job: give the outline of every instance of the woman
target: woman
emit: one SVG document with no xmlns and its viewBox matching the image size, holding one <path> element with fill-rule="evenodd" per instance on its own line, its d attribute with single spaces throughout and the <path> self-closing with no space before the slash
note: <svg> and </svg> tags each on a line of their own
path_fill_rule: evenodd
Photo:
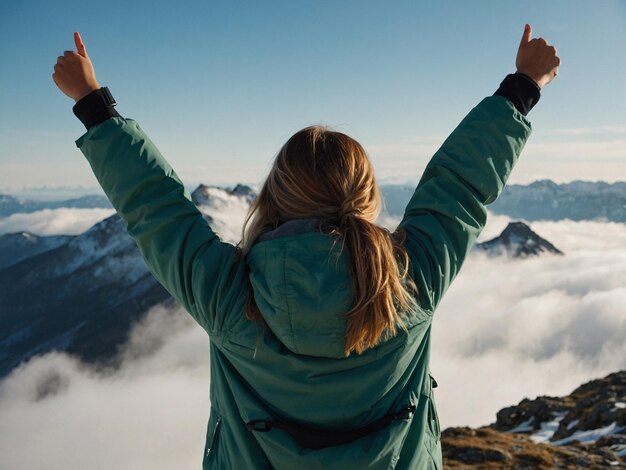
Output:
<svg viewBox="0 0 626 470">
<path fill-rule="evenodd" d="M 429 373 L 430 329 L 434 312 L 486 222 L 486 206 L 499 196 L 532 129 L 525 116 L 540 97 L 539 89 L 556 76 L 560 62 L 555 49 L 542 39 L 531 39 L 531 27 L 526 25 L 517 55 L 517 73 L 507 76 L 495 94 L 481 101 L 444 142 L 426 168 L 397 231 L 393 235 L 374 225 L 380 199 L 372 168 L 363 148 L 347 135 L 312 126 L 297 133 L 281 148 L 268 178 L 252 208 L 240 248 L 220 242 L 195 207 L 179 178 L 135 121 L 121 117 L 108 90 L 100 87 L 79 34 L 75 33 L 77 52 L 67 51 L 58 59 L 53 77 L 60 90 L 77 101 L 73 110 L 89 130 L 76 141 L 155 277 L 207 331 L 211 340 L 211 408 L 203 460 L 203 468 L 410 469 L 442 468 L 439 423 L 432 391 L 436 383 Z"/>
</svg>

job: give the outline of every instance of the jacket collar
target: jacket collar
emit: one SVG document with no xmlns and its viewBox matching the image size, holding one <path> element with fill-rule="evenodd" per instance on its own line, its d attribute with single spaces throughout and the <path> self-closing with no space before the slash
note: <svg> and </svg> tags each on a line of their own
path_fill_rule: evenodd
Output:
<svg viewBox="0 0 626 470">
<path fill-rule="evenodd" d="M 294 235 L 303 233 L 320 231 L 319 230 L 322 219 L 316 218 L 306 218 L 304 219 L 296 219 L 285 222 L 274 230 L 263 233 L 257 240 L 257 242 L 271 240 L 285 236 Z"/>
</svg>

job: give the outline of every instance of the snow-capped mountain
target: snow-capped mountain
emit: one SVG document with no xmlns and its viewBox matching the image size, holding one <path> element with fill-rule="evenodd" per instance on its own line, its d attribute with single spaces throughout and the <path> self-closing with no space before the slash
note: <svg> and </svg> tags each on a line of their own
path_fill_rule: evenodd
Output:
<svg viewBox="0 0 626 470">
<path fill-rule="evenodd" d="M 67 243 L 50 250 L 39 253 L 0 270 L 0 303 L 2 310 L 0 329 L 3 333 L 0 343 L 0 376 L 4 375 L 25 359 L 54 350 L 69 351 L 88 361 L 111 357 L 125 340 L 131 324 L 141 317 L 146 308 L 168 299 L 169 295 L 154 279 L 145 267 L 135 244 L 125 232 L 125 227 L 119 216 L 115 215 L 97 224 L 83 234 L 71 237 Z"/>
<path fill-rule="evenodd" d="M 562 255 L 562 251 L 558 250 L 555 246 L 532 231 L 528 225 L 523 222 L 518 221 L 516 222 L 510 222 L 500 235 L 495 238 L 475 245 L 475 250 L 487 252 L 488 256 L 506 256 L 512 258 L 525 258 L 531 256 L 535 256 L 546 253 Z"/>
<path fill-rule="evenodd" d="M 507 185 L 500 196 L 489 208 L 492 212 L 530 221 L 539 220 L 559 220 L 563 219 L 580 220 L 603 220 L 619 222 L 626 222 L 626 182 L 607 183 L 603 182 L 575 181 L 563 184 L 557 184 L 550 180 L 539 180 L 527 185 Z M 85 196 L 61 201 L 41 201 L 15 197 L 5 194 L 0 194 L 0 218 L 14 213 L 66 207 L 85 208 L 111 208 L 110 202 L 102 195 Z M 403 215 L 406 205 L 415 191 L 415 185 L 380 185 L 384 201 L 384 208 L 381 215 L 398 218 Z M 232 190 L 235 194 L 238 187 L 250 190 L 247 186 L 239 185 Z M 201 185 L 198 189 L 211 187 Z"/>
<path fill-rule="evenodd" d="M 68 242 L 73 237 L 64 235 L 52 236 L 41 236 L 24 231 L 20 232 L 0 235 L 0 269 L 11 265 L 17 262 L 40 253 L 51 250 Z"/>
<path fill-rule="evenodd" d="M 222 240 L 233 244 L 237 244 L 241 238 L 241 231 L 245 217 L 252 202 L 256 198 L 256 194 L 250 187 L 243 185 L 237 185 L 231 190 L 213 186 L 200 185 L 191 195 L 194 202 L 214 230 Z"/>
<path fill-rule="evenodd" d="M 110 359 L 125 341 L 131 324 L 140 319 L 148 309 L 156 304 L 174 301 L 148 271 L 135 244 L 126 232 L 124 222 L 115 214 L 77 236 L 60 236 L 40 237 L 24 232 L 0 236 L 0 304 L 3 308 L 0 322 L 3 338 L 0 342 L 0 377 L 29 357 L 56 349 L 73 353 L 88 361 Z M 225 242 L 236 244 L 240 239 L 242 225 L 249 208 L 256 195 L 251 188 L 241 185 L 231 189 L 200 185 L 190 196 L 213 229 Z M 477 245 L 476 249 L 518 257 L 528 256 L 542 252 L 561 253 L 554 246 L 537 235 L 524 223 L 511 223 L 498 238 Z"/>
<path fill-rule="evenodd" d="M 0 237 L 0 256 L 5 255 L 6 263 L 0 270 L 0 303 L 2 310 L 0 317 L 0 378 L 29 357 L 55 350 L 68 351 L 87 361 L 100 361 L 114 357 L 117 350 L 126 340 L 131 325 L 142 317 L 149 308 L 163 302 L 172 303 L 173 299 L 149 272 L 135 244 L 126 231 L 125 224 L 118 215 L 112 215 L 78 236 L 55 237 L 38 237 L 37 249 L 19 251 L 15 248 L 29 237 L 21 234 L 11 234 Z M 250 187 L 238 186 L 232 190 L 205 186 L 200 186 L 192 195 L 192 199 L 214 230 L 227 242 L 236 243 L 240 236 L 240 228 L 254 195 Z M 15 252 L 10 255 L 11 246 Z"/>
<path fill-rule="evenodd" d="M 123 221 L 116 215 L 102 221 L 80 235 L 43 237 L 22 232 L 0 236 L 0 379 L 26 359 L 55 350 L 66 351 L 87 362 L 109 362 L 125 342 L 132 325 L 143 317 L 149 308 L 158 304 L 172 305 L 174 301 L 149 273 L 132 239 L 127 235 Z M 450 468 L 480 469 L 485 468 L 625 468 L 626 448 L 625 435 L 626 425 L 626 372 L 621 372 L 584 385 L 566 397 L 539 397 L 499 411 L 495 424 L 477 429 L 449 428 L 443 432 L 442 443 L 445 459 Z M 192 199 L 214 230 L 227 242 L 235 243 L 239 240 L 242 223 L 255 194 L 248 186 L 236 186 L 233 190 L 201 185 L 192 194 Z M 517 257 L 560 252 L 557 248 L 537 235 L 525 223 L 515 222 L 508 226 L 499 237 L 477 245 L 475 249 Z M 387 204 L 404 209 L 405 202 L 398 198 Z M 404 192 L 391 193 L 410 197 L 414 188 L 406 186 Z"/>
<path fill-rule="evenodd" d="M 442 446 L 445 460 L 450 468 L 464 468 L 468 469 L 497 468 L 507 469 L 522 468 L 542 469 L 569 468 L 602 469 L 609 468 L 626 468 L 626 371 L 620 371 L 582 385 L 565 397 L 541 396 L 532 400 L 524 399 L 517 405 L 499 410 L 495 423 L 477 429 L 463 428 L 448 428 L 442 434 Z"/>
</svg>

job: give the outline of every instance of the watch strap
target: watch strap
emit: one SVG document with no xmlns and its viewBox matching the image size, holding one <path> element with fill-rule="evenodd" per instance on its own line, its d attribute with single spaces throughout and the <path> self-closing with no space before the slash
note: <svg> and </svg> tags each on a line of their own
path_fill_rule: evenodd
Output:
<svg viewBox="0 0 626 470">
<path fill-rule="evenodd" d="M 74 114 L 78 117 L 88 130 L 92 127 L 113 117 L 121 117 L 114 107 L 117 103 L 107 87 L 103 87 L 93 91 L 79 100 L 73 107 Z"/>
<path fill-rule="evenodd" d="M 525 74 L 517 73 L 507 75 L 494 94 L 502 96 L 506 98 L 513 103 L 513 104 L 525 117 L 529 112 L 537 103 L 541 97 L 540 88 L 532 78 Z"/>
</svg>

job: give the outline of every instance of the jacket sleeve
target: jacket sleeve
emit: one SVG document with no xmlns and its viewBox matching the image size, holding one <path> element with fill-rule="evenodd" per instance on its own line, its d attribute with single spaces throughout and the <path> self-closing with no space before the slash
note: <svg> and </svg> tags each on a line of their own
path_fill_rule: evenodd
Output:
<svg viewBox="0 0 626 470">
<path fill-rule="evenodd" d="M 176 174 L 153 143 L 134 120 L 121 117 L 112 117 L 92 127 L 75 142 L 86 158 L 96 177 L 116 211 L 126 223 L 128 233 L 135 241 L 151 273 L 209 334 L 219 334 L 224 325 L 227 306 L 236 289 L 232 289 L 238 261 L 235 247 L 221 241 L 208 225 Z"/>
<path fill-rule="evenodd" d="M 410 271 L 418 289 L 418 302 L 423 309 L 434 312 L 451 283 L 457 275 L 466 257 L 486 223 L 487 215 L 486 205 L 494 202 L 504 189 L 507 180 L 531 132 L 531 123 L 508 99 L 498 95 L 485 98 L 473 108 L 441 146 L 428 164 L 407 207 L 399 227 L 406 231 L 405 245 L 411 262 Z"/>
</svg>

